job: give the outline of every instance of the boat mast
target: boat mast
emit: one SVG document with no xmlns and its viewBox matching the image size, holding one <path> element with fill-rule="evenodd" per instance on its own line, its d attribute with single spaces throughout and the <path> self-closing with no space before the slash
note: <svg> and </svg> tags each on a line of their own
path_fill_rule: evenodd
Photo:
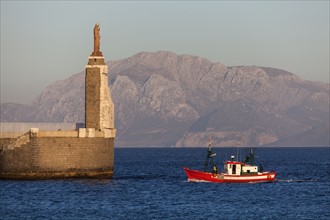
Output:
<svg viewBox="0 0 330 220">
<path fill-rule="evenodd" d="M 215 155 L 217 154 L 212 152 L 211 143 L 211 137 L 209 137 L 208 146 L 208 148 L 206 158 L 204 165 L 204 171 L 206 172 L 208 168 L 209 163 L 209 161 L 212 166 L 214 166 L 215 165 L 213 161 L 213 157 L 217 156 Z"/>
<path fill-rule="evenodd" d="M 255 157 L 254 152 L 252 146 L 250 149 L 250 157 L 251 165 L 254 165 L 254 161 Z"/>
</svg>

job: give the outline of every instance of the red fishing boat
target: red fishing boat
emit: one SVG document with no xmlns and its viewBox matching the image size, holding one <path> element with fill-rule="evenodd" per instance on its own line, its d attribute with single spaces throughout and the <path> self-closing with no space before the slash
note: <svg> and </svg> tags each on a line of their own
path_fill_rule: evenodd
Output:
<svg viewBox="0 0 330 220">
<path fill-rule="evenodd" d="M 212 152 L 210 143 L 208 149 L 205 165 L 204 171 L 193 170 L 188 168 L 184 167 L 184 170 L 188 177 L 188 181 L 203 182 L 229 183 L 248 183 L 271 182 L 275 182 L 276 172 L 274 171 L 269 171 L 263 172 L 262 165 L 258 166 L 254 164 L 254 157 L 253 148 L 250 149 L 250 154 L 246 158 L 244 162 L 236 161 L 234 156 L 231 156 L 231 160 L 224 162 L 224 167 L 222 172 L 218 173 L 218 167 L 213 163 L 213 158 L 216 154 Z M 206 169 L 211 165 L 213 169 L 210 171 Z"/>
</svg>

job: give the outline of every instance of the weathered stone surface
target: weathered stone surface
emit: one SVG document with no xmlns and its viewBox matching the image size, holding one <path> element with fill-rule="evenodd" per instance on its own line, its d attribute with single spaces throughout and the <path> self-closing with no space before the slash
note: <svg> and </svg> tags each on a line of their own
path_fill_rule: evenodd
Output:
<svg viewBox="0 0 330 220">
<path fill-rule="evenodd" d="M 142 52 L 126 59 L 108 62 L 109 70 L 109 82 L 114 103 L 116 107 L 116 127 L 119 128 L 116 144 L 123 146 L 205 146 L 208 136 L 212 136 L 216 145 L 252 145 L 256 146 L 275 143 L 281 146 L 306 146 L 311 144 L 300 138 L 292 138 L 300 134 L 310 138 L 316 145 L 329 146 L 329 126 L 325 126 L 329 119 L 329 84 L 306 81 L 293 74 L 283 70 L 265 67 L 252 66 L 228 67 L 219 63 L 213 63 L 203 58 L 187 55 L 179 55 L 169 52 L 160 51 L 154 53 Z M 74 122 L 84 122 L 84 102 L 83 91 L 84 73 L 73 76 L 66 80 L 56 82 L 47 87 L 41 94 L 35 102 L 35 109 L 28 114 L 31 121 Z M 6 109 L 0 110 L 9 114 L 2 115 L 1 121 L 7 118 L 16 119 Z M 15 112 L 15 107 L 11 106 L 11 111 Z M 315 132 L 320 127 L 324 128 Z"/>
<path fill-rule="evenodd" d="M 13 139 L 0 139 L 0 147 L 3 151 L 0 155 L 0 179 L 42 179 L 65 178 L 69 177 L 79 178 L 83 177 L 92 178 L 111 178 L 113 174 L 114 158 L 114 138 L 92 138 L 44 137 L 30 137 L 28 141 L 23 142 L 17 141 L 21 144 L 19 147 L 9 148 L 8 147 Z"/>
<path fill-rule="evenodd" d="M 99 65 L 98 59 L 103 60 L 103 56 L 102 58 L 94 58 L 96 64 L 90 64 L 91 62 L 86 66 L 85 85 L 85 116 L 86 128 L 94 128 L 98 130 L 109 129 L 114 129 L 114 104 L 113 104 L 108 83 L 108 65 Z"/>
</svg>

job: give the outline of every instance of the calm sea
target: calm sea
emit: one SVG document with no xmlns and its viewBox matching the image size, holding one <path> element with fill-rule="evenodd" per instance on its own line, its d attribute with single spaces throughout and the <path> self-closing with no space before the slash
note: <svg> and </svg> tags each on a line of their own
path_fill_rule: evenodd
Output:
<svg viewBox="0 0 330 220">
<path fill-rule="evenodd" d="M 258 155 L 257 162 L 263 165 L 264 170 L 275 170 L 278 175 L 275 183 L 242 184 L 227 184 L 187 182 L 186 176 L 183 170 L 184 166 L 195 169 L 202 169 L 206 153 L 206 148 L 120 148 L 116 148 L 115 153 L 115 174 L 113 180 L 57 180 L 35 181 L 0 181 L 1 193 L 1 219 L 330 219 L 330 148 L 256 148 L 256 154 Z M 224 159 L 237 154 L 236 148 L 212 148 L 217 154 L 217 161 L 220 165 Z"/>
</svg>

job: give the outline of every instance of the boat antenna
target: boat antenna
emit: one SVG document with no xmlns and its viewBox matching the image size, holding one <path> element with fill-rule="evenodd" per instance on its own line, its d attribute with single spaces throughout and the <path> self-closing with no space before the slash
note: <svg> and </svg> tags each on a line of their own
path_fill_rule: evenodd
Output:
<svg viewBox="0 0 330 220">
<path fill-rule="evenodd" d="M 253 158 L 254 160 L 253 156 L 253 152 L 252 147 L 248 147 L 244 150 L 246 151 L 245 163 L 251 163 L 249 164 L 253 165 Z"/>
<path fill-rule="evenodd" d="M 254 149 L 252 146 L 250 149 L 250 156 L 249 154 L 250 158 L 251 165 L 254 165 L 254 161 L 255 157 Z"/>
<path fill-rule="evenodd" d="M 212 141 L 211 134 L 208 139 L 208 146 L 211 146 Z"/>
</svg>

